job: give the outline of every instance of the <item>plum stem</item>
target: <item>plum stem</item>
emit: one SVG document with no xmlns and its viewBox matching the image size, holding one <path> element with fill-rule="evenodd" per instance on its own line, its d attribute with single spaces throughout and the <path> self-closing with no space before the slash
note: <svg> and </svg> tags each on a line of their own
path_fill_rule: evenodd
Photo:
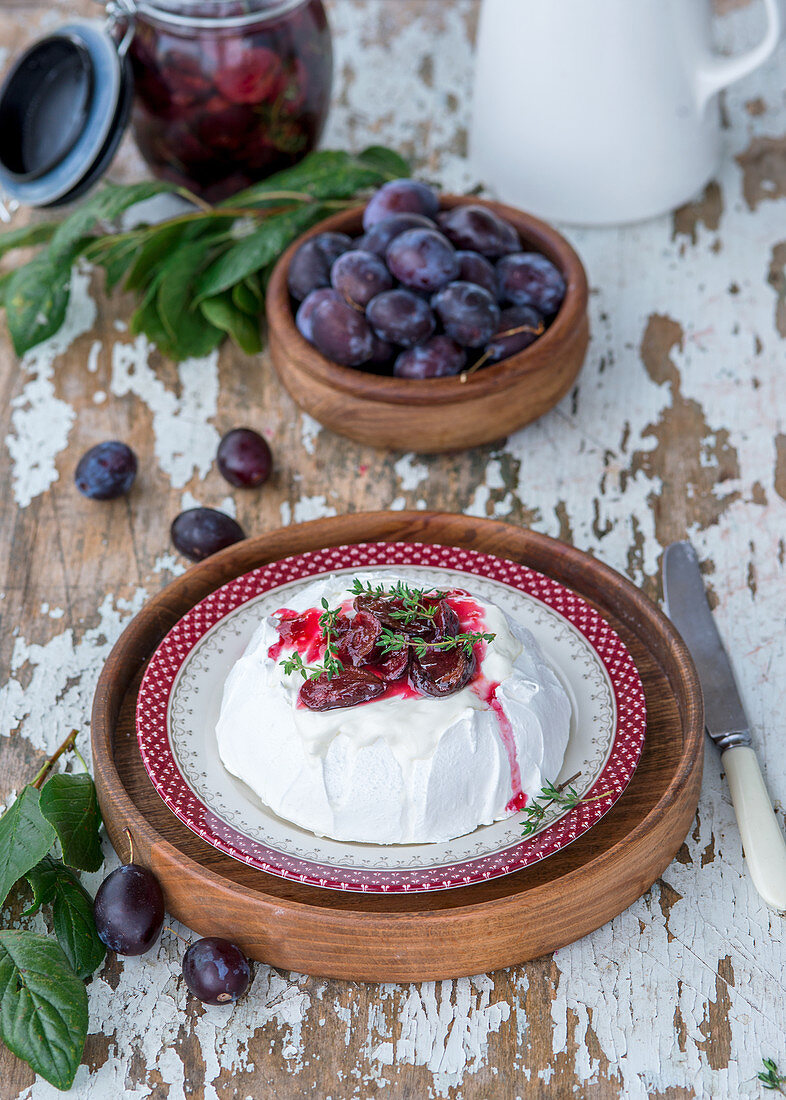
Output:
<svg viewBox="0 0 786 1100">
<path fill-rule="evenodd" d="M 65 753 L 74 749 L 76 736 L 78 731 L 74 728 L 55 752 L 49 757 L 40 770 L 31 784 L 33 788 L 40 790 L 44 782 L 54 766 L 57 760 Z"/>
</svg>

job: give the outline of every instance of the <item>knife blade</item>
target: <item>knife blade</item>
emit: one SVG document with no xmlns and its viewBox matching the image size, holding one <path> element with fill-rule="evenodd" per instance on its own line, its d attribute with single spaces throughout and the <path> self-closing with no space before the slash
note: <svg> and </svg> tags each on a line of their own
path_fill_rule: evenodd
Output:
<svg viewBox="0 0 786 1100">
<path fill-rule="evenodd" d="M 728 781 L 748 867 L 756 889 L 768 905 L 780 912 L 786 911 L 786 841 L 774 812 L 752 744 L 750 729 L 731 664 L 709 606 L 696 552 L 689 541 L 680 541 L 667 546 L 663 560 L 663 586 L 666 611 L 685 642 L 696 667 L 704 694 L 706 730 L 722 752 L 721 759 Z"/>
<path fill-rule="evenodd" d="M 751 745 L 749 726 L 731 665 L 710 609 L 695 549 L 689 541 L 672 543 L 665 551 L 663 567 L 663 590 L 667 613 L 688 646 L 700 679 L 704 696 L 706 729 L 709 735 L 722 750 L 734 744 Z"/>
</svg>

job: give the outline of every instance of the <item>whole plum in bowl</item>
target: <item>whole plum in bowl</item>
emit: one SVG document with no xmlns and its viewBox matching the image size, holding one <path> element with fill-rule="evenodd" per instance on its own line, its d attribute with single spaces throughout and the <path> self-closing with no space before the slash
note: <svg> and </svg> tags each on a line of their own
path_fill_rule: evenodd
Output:
<svg viewBox="0 0 786 1100">
<path fill-rule="evenodd" d="M 277 262 L 267 288 L 267 310 L 271 355 L 280 379 L 297 404 L 326 427 L 361 442 L 380 447 L 428 453 L 458 450 L 498 441 L 546 412 L 570 390 L 583 362 L 589 339 L 586 272 L 571 245 L 552 227 L 517 209 L 473 197 L 442 195 L 418 181 L 400 180 L 384 185 L 365 206 L 331 216 L 298 239 Z"/>
</svg>

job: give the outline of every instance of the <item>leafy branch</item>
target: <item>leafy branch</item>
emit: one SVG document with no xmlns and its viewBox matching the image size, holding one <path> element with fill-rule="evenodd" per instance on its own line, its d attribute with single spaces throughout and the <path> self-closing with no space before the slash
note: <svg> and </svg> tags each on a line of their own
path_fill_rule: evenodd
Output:
<svg viewBox="0 0 786 1100">
<path fill-rule="evenodd" d="M 318 621 L 325 641 L 325 650 L 321 664 L 308 665 L 304 662 L 301 655 L 296 648 L 288 658 L 280 662 L 286 675 L 290 675 L 295 672 L 300 673 L 304 679 L 316 679 L 323 674 L 327 674 L 330 680 L 343 671 L 343 663 L 338 657 L 338 643 L 335 633 L 336 621 L 340 612 L 340 608 L 331 610 L 327 600 L 323 597 L 321 602 L 323 609 Z"/>
<path fill-rule="evenodd" d="M 398 600 L 403 606 L 399 608 L 393 607 L 385 610 L 388 617 L 401 622 L 402 626 L 410 625 L 417 618 L 433 619 L 437 611 L 438 602 L 446 597 L 447 593 L 434 589 L 413 589 L 403 581 L 398 581 L 387 589 L 382 585 L 373 586 L 370 582 L 363 583 L 356 577 L 350 592 L 354 595 L 366 595 L 381 599 Z M 427 599 L 434 602 L 427 603 Z"/>
<path fill-rule="evenodd" d="M 416 655 L 423 658 L 429 651 L 438 650 L 449 650 L 462 647 L 467 655 L 471 654 L 474 646 L 482 641 L 493 642 L 496 636 L 494 633 L 476 632 L 460 632 L 453 636 L 437 641 L 430 642 L 402 633 L 395 632 L 384 627 L 377 644 L 385 655 L 397 652 L 409 647 L 414 649 Z"/>
<path fill-rule="evenodd" d="M 95 930 L 92 899 L 80 883 L 76 870 L 97 871 L 103 861 L 99 833 L 101 818 L 93 782 L 88 773 L 49 775 L 60 756 L 77 749 L 73 730 L 0 818 L 0 905 L 14 885 L 25 879 L 34 897 L 24 916 L 34 915 L 43 905 L 51 906 L 54 938 L 22 929 L 0 929 L 0 1037 L 8 1048 L 61 1091 L 70 1088 L 82 1056 L 88 1025 L 87 995 L 84 982 L 103 961 L 106 951 Z M 57 845 L 62 859 L 50 853 Z"/>
<path fill-rule="evenodd" d="M 408 173 L 408 165 L 398 154 L 382 147 L 371 147 L 356 155 L 326 149 L 213 207 L 183 189 L 164 182 L 148 182 L 125 186 L 107 183 L 62 221 L 39 224 L 0 235 L 0 257 L 16 249 L 41 246 L 32 260 L 0 275 L 0 307 L 4 306 L 14 349 L 20 356 L 58 331 L 66 317 L 73 267 L 82 259 L 104 268 L 107 291 L 121 285 L 138 299 L 128 327 L 132 334 L 144 333 L 166 355 L 177 360 L 206 355 L 228 336 L 245 352 L 252 355 L 262 348 L 260 329 L 264 288 L 275 261 L 295 238 L 333 211 L 353 206 L 358 194 Z M 146 224 L 120 233 L 107 227 L 134 205 L 167 193 L 190 201 L 191 210 L 157 224 Z"/>
<path fill-rule="evenodd" d="M 781 1075 L 777 1065 L 772 1059 L 762 1058 L 764 1069 L 756 1076 L 766 1090 L 775 1091 L 780 1091 L 786 1095 L 786 1091 L 783 1087 L 786 1082 L 786 1075 Z"/>
<path fill-rule="evenodd" d="M 572 809 L 579 805 L 588 804 L 599 801 L 608 796 L 609 791 L 605 791 L 591 798 L 581 798 L 573 783 L 580 777 L 581 773 L 577 773 L 561 784 L 557 786 L 552 782 L 545 783 L 537 797 L 527 803 L 522 812 L 526 815 L 526 819 L 523 823 L 522 835 L 527 836 L 531 835 L 538 830 L 549 808 L 553 805 L 558 805 L 566 809 Z"/>
</svg>

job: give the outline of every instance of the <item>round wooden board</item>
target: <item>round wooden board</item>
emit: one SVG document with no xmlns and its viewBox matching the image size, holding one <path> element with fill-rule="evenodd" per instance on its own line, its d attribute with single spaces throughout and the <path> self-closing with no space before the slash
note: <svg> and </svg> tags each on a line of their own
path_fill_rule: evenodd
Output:
<svg viewBox="0 0 786 1100">
<path fill-rule="evenodd" d="M 457 977 L 506 967 L 564 946 L 609 921 L 648 889 L 673 859 L 691 824 L 697 805 L 703 760 L 703 709 L 699 681 L 684 644 L 661 612 L 625 578 L 576 549 L 539 534 L 507 524 L 445 513 L 381 512 L 342 516 L 294 526 L 239 543 L 189 570 L 148 603 L 125 630 L 109 656 L 97 686 L 92 715 L 93 754 L 98 795 L 110 839 L 123 858 L 129 856 L 125 828 L 133 833 L 136 860 L 154 870 L 163 885 L 169 913 L 200 934 L 226 936 L 255 958 L 284 969 L 352 980 L 403 981 Z M 460 546 L 520 561 L 577 591 L 600 611 L 628 645 L 641 675 L 647 699 L 647 732 L 642 759 L 624 796 L 598 824 L 562 851 L 520 872 L 470 887 L 422 894 L 374 895 L 325 890 L 273 877 L 226 857 L 194 834 L 165 807 L 146 774 L 137 745 L 134 716 L 138 688 L 146 663 L 165 634 L 190 607 L 220 585 L 262 564 L 316 548 L 374 540 L 429 542 Z"/>
</svg>

